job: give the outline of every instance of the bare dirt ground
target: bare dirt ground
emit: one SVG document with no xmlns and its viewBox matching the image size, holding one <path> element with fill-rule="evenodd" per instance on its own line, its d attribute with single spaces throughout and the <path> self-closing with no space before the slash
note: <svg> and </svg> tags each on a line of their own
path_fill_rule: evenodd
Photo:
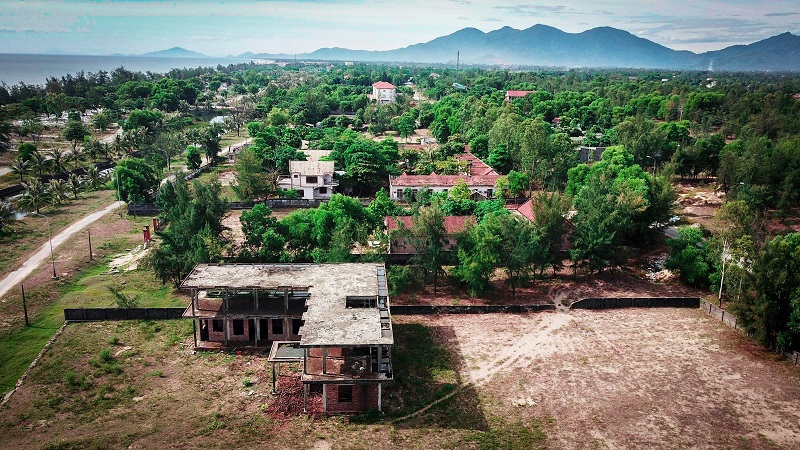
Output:
<svg viewBox="0 0 800 450">
<path fill-rule="evenodd" d="M 689 288 L 676 282 L 651 283 L 643 273 L 636 273 L 626 270 L 612 272 L 605 272 L 588 277 L 584 275 L 574 278 L 566 271 L 561 271 L 554 276 L 549 272 L 541 279 L 532 284 L 516 288 L 515 292 L 506 284 L 504 275 L 498 272 L 491 283 L 492 289 L 479 297 L 470 297 L 468 291 L 443 279 L 435 294 L 432 286 L 427 286 L 420 290 L 402 292 L 392 298 L 394 304 L 467 305 L 518 304 L 568 304 L 584 298 L 596 297 L 700 297 L 708 293 Z"/>
<path fill-rule="evenodd" d="M 185 321 L 71 324 L 0 414 L 0 448 L 51 448 L 231 448 L 240 446 L 282 448 L 533 448 L 501 445 L 505 442 L 531 442 L 547 448 L 798 448 L 800 444 L 800 369 L 753 344 L 735 332 L 695 309 L 629 309 L 591 312 L 393 317 L 396 329 L 425 326 L 436 345 L 444 345 L 452 355 L 449 365 L 457 372 L 457 385 L 450 395 L 411 418 L 380 421 L 368 426 L 348 417 L 275 419 L 264 412 L 271 401 L 268 363 L 264 354 L 193 353 L 190 349 L 191 326 Z M 542 431 L 530 439 L 518 439 L 535 423 Z M 396 404 L 398 392 L 387 388 L 387 403 Z M 508 429 L 507 440 L 497 442 L 495 430 Z M 396 383 L 409 374 L 396 373 Z M 110 349 L 104 360 L 101 350 Z"/>
<path fill-rule="evenodd" d="M 462 374 L 492 400 L 481 402 L 487 415 L 508 418 L 545 418 L 551 426 L 547 430 L 547 444 L 553 448 L 798 448 L 800 441 L 800 368 L 781 360 L 695 309 L 631 309 L 521 315 L 455 315 L 435 317 L 394 317 L 395 322 L 412 321 L 451 331 L 448 346 L 460 357 Z"/>
</svg>

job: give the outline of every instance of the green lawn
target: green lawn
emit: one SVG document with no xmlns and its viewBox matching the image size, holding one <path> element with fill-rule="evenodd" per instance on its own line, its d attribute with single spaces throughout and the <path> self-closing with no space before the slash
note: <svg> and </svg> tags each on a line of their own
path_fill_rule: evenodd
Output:
<svg viewBox="0 0 800 450">
<path fill-rule="evenodd" d="M 108 259 L 85 269 L 72 280 L 59 287 L 59 297 L 31 322 L 31 326 L 15 330 L 0 337 L 0 365 L 3 369 L 0 373 L 0 393 L 4 394 L 12 388 L 31 362 L 64 321 L 63 308 L 93 308 L 116 307 L 115 298 L 107 287 L 112 287 L 128 297 L 136 297 L 139 307 L 176 307 L 185 305 L 185 301 L 175 295 L 171 285 L 163 285 L 155 278 L 150 270 L 144 268 L 115 274 L 109 274 Z M 116 244 L 126 245 L 127 241 Z"/>
</svg>

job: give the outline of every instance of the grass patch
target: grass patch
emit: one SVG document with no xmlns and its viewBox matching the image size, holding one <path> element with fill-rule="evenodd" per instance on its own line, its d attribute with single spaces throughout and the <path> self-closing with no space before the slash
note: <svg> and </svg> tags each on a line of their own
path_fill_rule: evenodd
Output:
<svg viewBox="0 0 800 450">
<path fill-rule="evenodd" d="M 395 339 L 392 355 L 395 379 L 387 388 L 390 415 L 398 417 L 408 414 L 449 393 L 459 385 L 458 375 L 454 367 L 454 362 L 448 350 L 437 342 L 429 328 L 420 324 L 395 324 L 393 328 Z"/>
</svg>

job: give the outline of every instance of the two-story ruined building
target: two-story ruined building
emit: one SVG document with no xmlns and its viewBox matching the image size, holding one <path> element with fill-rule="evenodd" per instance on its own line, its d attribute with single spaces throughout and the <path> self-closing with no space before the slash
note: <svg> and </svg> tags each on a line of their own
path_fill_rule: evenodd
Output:
<svg viewBox="0 0 800 450">
<path fill-rule="evenodd" d="M 382 385 L 392 381 L 391 349 L 394 342 L 390 315 L 385 266 L 381 263 L 344 263 L 338 264 L 204 264 L 196 266 L 180 287 L 191 292 L 191 301 L 183 316 L 193 320 L 195 347 L 202 349 L 236 346 L 271 346 L 270 362 L 299 362 L 302 368 L 301 379 L 306 395 L 312 388 L 322 392 L 323 412 L 343 412 L 373 409 L 382 410 Z M 288 341 L 293 341 L 295 352 L 283 351 Z"/>
</svg>

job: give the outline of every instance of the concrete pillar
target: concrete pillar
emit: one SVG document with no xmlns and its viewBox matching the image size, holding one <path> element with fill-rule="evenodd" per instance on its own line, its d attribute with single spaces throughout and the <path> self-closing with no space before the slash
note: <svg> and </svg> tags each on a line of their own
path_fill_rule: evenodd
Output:
<svg viewBox="0 0 800 450">
<path fill-rule="evenodd" d="M 226 346 L 228 345 L 229 327 L 229 322 L 231 322 L 227 319 L 222 319 L 223 321 L 223 329 L 224 345 Z"/>
<path fill-rule="evenodd" d="M 288 314 L 289 302 L 289 292 L 288 288 L 285 288 L 284 291 L 284 300 L 285 314 Z"/>
<path fill-rule="evenodd" d="M 255 288 L 254 293 L 255 307 L 255 311 L 253 312 L 257 312 L 259 308 L 259 301 L 258 290 L 256 289 Z"/>
<path fill-rule="evenodd" d="M 307 413 L 307 408 L 308 390 L 308 386 L 307 384 L 303 384 L 303 411 Z"/>
<path fill-rule="evenodd" d="M 378 411 L 381 412 L 382 410 L 382 384 L 378 382 L 377 389 Z"/>
<path fill-rule="evenodd" d="M 323 393 L 322 391 L 323 403 L 323 412 L 327 414 L 327 384 L 323 384 L 322 387 Z"/>
<path fill-rule="evenodd" d="M 382 346 L 379 345 L 377 351 L 378 363 L 377 368 L 377 372 L 380 373 L 382 360 Z"/>
<path fill-rule="evenodd" d="M 303 363 L 303 373 L 305 374 L 309 373 L 307 371 L 307 366 L 308 350 L 309 352 L 308 348 L 304 348 Z"/>
<path fill-rule="evenodd" d="M 256 318 L 252 320 L 254 320 L 255 330 L 255 347 L 259 346 L 258 345 L 258 341 L 260 340 L 260 318 Z"/>
<path fill-rule="evenodd" d="M 158 231 L 158 223 L 157 218 L 153 218 L 152 220 L 153 226 L 152 224 L 152 229 L 154 233 L 157 231 Z"/>
<path fill-rule="evenodd" d="M 323 347 L 322 352 L 322 373 L 325 374 L 327 373 L 327 357 L 328 351 L 327 347 Z"/>
</svg>

